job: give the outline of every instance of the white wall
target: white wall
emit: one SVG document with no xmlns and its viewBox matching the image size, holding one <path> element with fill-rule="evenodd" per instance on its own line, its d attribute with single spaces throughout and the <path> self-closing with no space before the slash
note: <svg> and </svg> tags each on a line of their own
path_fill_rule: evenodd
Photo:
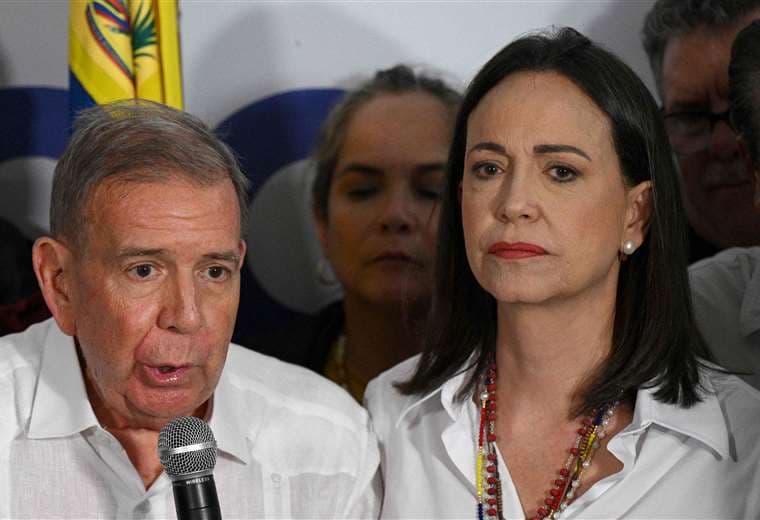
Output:
<svg viewBox="0 0 760 520">
<path fill-rule="evenodd" d="M 448 2 L 280 2 L 180 0 L 180 27 L 186 109 L 214 126 L 252 103 L 286 91 L 313 88 L 348 87 L 377 70 L 401 62 L 421 65 L 462 87 L 491 55 L 517 36 L 536 29 L 569 24 L 614 51 L 632 66 L 651 88 L 652 80 L 639 39 L 642 19 L 655 0 Z M 253 201 L 253 223 L 248 240 L 254 243 L 248 260 L 266 293 L 289 309 L 311 311 L 338 295 L 334 288 L 320 287 L 312 273 L 320 251 L 313 240 L 307 207 L 308 171 L 300 161 L 302 152 L 293 152 L 292 160 L 274 172 L 264 172 L 268 179 Z M 0 0 L 0 108 L 8 87 L 22 87 L 49 100 L 51 92 L 42 92 L 37 87 L 67 88 L 67 28 L 68 2 L 61 0 Z M 47 157 L 24 155 L 0 162 L 0 217 L 10 218 L 32 236 L 46 231 L 50 184 L 56 153 L 48 152 Z M 41 120 L 30 124 L 23 113 L 0 126 L 0 139 L 17 139 L 13 132 L 62 132 L 60 112 L 55 126 L 46 113 L 36 114 Z M 300 123 L 296 118 L 283 123 L 297 130 Z"/>
</svg>

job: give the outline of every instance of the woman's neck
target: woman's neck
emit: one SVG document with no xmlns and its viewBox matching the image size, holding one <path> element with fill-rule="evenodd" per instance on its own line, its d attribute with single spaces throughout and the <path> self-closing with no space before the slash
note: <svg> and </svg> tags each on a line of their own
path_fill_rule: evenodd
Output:
<svg viewBox="0 0 760 520">
<path fill-rule="evenodd" d="M 505 409 L 514 412 L 514 417 L 526 417 L 520 413 L 540 410 L 542 415 L 569 418 L 580 403 L 582 392 L 594 372 L 607 357 L 611 349 L 614 318 L 614 290 L 611 295 L 591 294 L 547 304 L 499 304 L 497 312 L 498 326 L 496 357 L 499 373 L 499 397 Z"/>
<path fill-rule="evenodd" d="M 395 307 L 372 305 L 347 295 L 344 302 L 345 322 L 345 365 L 348 371 L 360 379 L 368 380 L 406 359 L 420 352 L 422 344 L 421 326 L 424 320 L 424 311 L 419 308 L 424 306 Z"/>
</svg>

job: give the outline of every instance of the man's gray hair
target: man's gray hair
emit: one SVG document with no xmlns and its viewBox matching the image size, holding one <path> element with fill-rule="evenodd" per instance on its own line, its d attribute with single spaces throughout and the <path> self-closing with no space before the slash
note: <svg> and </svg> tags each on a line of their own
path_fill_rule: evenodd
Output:
<svg viewBox="0 0 760 520">
<path fill-rule="evenodd" d="M 671 39 L 688 34 L 700 28 L 715 29 L 730 27 L 739 23 L 744 16 L 754 9 L 760 7 L 760 0 L 658 0 L 647 15 L 645 19 L 642 31 L 642 41 L 649 60 L 659 93 L 662 98 L 662 70 L 665 48 Z"/>
<path fill-rule="evenodd" d="M 242 172 L 232 151 L 199 119 L 187 113 L 156 103 L 143 100 L 125 100 L 86 109 L 77 114 L 73 134 L 55 169 L 52 189 L 50 215 L 51 236 L 65 238 L 80 246 L 84 245 L 85 212 L 96 187 L 107 178 L 116 176 L 126 181 L 149 182 L 164 182 L 177 176 L 185 178 L 198 185 L 207 186 L 229 179 L 233 185 L 239 202 L 241 234 L 245 232 L 248 202 L 247 198 L 248 180 Z"/>
</svg>

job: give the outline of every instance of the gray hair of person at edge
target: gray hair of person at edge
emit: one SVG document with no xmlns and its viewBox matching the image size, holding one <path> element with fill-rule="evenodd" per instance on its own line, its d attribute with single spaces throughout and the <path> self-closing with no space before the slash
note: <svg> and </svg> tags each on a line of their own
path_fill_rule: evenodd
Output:
<svg viewBox="0 0 760 520">
<path fill-rule="evenodd" d="M 740 31 L 733 44 L 731 60 L 729 68 L 729 96 L 731 101 L 730 116 L 732 124 L 746 145 L 752 164 L 756 166 L 760 165 L 760 24 L 760 20 L 756 20 Z"/>
<path fill-rule="evenodd" d="M 670 40 L 702 28 L 711 29 L 717 29 L 731 26 L 737 23 L 750 11 L 760 6 L 760 0 L 658 0 L 646 16 L 642 31 L 642 37 L 643 45 L 648 57 L 658 90 L 661 96 L 662 69 L 665 49 Z"/>
<path fill-rule="evenodd" d="M 320 130 L 312 156 L 315 163 L 317 172 L 312 188 L 313 208 L 318 217 L 327 219 L 329 194 L 333 175 L 346 134 L 349 125 L 354 114 L 363 106 L 376 97 L 387 94 L 396 95 L 419 92 L 430 95 L 439 100 L 446 106 L 451 108 L 453 125 L 454 116 L 461 100 L 461 94 L 441 79 L 422 73 L 417 73 L 409 65 L 399 64 L 387 69 L 377 71 L 374 76 L 347 93 L 333 108 Z"/>
<path fill-rule="evenodd" d="M 232 182 L 238 199 L 242 234 L 246 228 L 248 203 L 247 198 L 248 180 L 242 172 L 232 151 L 197 117 L 155 102 L 131 99 L 92 107 L 79 112 L 75 120 L 73 134 L 55 169 L 52 189 L 50 215 L 51 236 L 67 240 L 80 247 L 85 245 L 83 229 L 87 223 L 86 210 L 94 191 L 104 180 L 114 177 L 130 182 L 163 182 L 179 177 L 201 186 L 209 186 L 228 179 Z"/>
</svg>

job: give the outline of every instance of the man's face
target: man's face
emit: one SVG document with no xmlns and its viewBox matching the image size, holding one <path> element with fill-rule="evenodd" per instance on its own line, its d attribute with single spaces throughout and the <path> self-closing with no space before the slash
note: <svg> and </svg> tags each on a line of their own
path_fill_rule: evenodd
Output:
<svg viewBox="0 0 760 520">
<path fill-rule="evenodd" d="M 681 173 L 683 199 L 690 222 L 698 234 L 707 240 L 722 247 L 747 246 L 760 243 L 760 216 L 752 210 L 753 188 L 750 174 L 745 167 L 741 157 L 735 134 L 723 119 L 715 123 L 712 133 L 702 149 L 687 153 L 676 151 Z M 739 30 L 760 14 L 760 9 L 735 26 L 720 30 L 701 29 L 671 40 L 666 47 L 663 62 L 662 90 L 665 115 L 686 111 L 721 113 L 729 109 L 728 88 L 728 68 L 732 43 Z"/>
<path fill-rule="evenodd" d="M 129 182 L 116 178 L 107 180 L 97 187 L 87 208 L 84 247 L 73 254 L 73 267 L 65 282 L 69 288 L 74 332 L 80 349 L 89 397 L 101 422 L 119 427 L 137 427 L 157 429 L 173 417 L 200 413 L 215 388 L 225 361 L 239 299 L 239 270 L 246 246 L 240 239 L 238 202 L 232 183 L 225 180 L 211 186 L 198 186 L 177 174 L 165 182 Z"/>
</svg>

